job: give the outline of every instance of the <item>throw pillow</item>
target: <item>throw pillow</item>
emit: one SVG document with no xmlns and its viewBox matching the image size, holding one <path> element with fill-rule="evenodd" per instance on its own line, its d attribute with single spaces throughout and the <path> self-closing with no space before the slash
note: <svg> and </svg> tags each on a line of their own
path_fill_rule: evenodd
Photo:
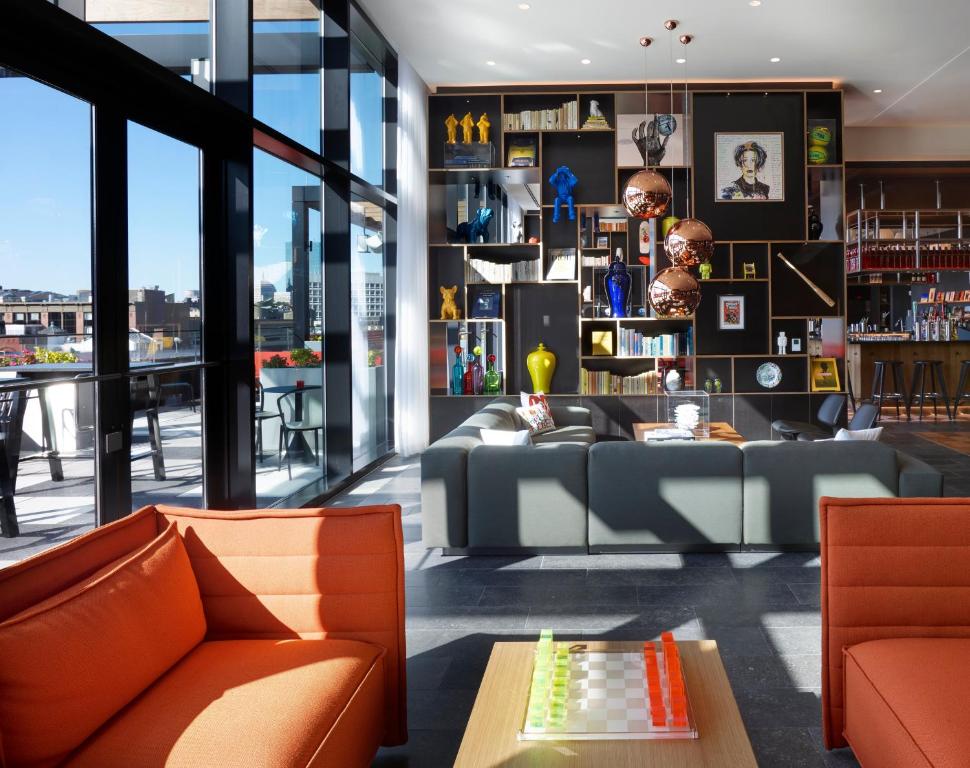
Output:
<svg viewBox="0 0 970 768">
<path fill-rule="evenodd" d="M 834 439 L 837 441 L 856 440 L 861 441 L 879 441 L 883 429 L 881 426 L 876 428 L 857 430 L 850 430 L 843 428 L 838 431 Z"/>
<path fill-rule="evenodd" d="M 481 434 L 482 440 L 485 445 L 495 445 L 506 446 L 527 445 L 531 444 L 531 435 L 529 429 L 515 431 L 481 428 Z"/>
<path fill-rule="evenodd" d="M 555 429 L 556 427 L 548 407 L 538 402 L 537 404 L 529 406 L 517 408 L 516 413 L 520 417 L 527 427 L 531 435 L 541 434 Z"/>
<path fill-rule="evenodd" d="M 541 403 L 548 408 L 550 407 L 545 393 L 532 393 L 520 392 L 520 400 L 522 408 Z"/>
<path fill-rule="evenodd" d="M 206 628 L 200 594 L 187 553 L 173 523 L 154 540 L 71 587 L 0 623 L 0 721 L 3 725 L 3 747 L 8 764 L 42 766 L 61 764 L 80 744 L 202 641 Z"/>
</svg>

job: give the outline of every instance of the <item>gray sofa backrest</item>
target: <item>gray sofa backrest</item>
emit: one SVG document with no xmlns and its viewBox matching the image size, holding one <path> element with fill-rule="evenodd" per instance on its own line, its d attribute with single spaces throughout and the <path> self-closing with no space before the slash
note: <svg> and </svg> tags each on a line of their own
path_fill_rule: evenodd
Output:
<svg viewBox="0 0 970 768">
<path fill-rule="evenodd" d="M 899 487 L 899 469 L 897 453 L 890 445 L 873 441 L 776 442 L 756 441 L 742 445 L 744 482 L 744 523 L 743 540 L 745 545 L 811 549 L 819 545 L 819 501 L 822 496 L 860 498 L 897 496 Z"/>
<path fill-rule="evenodd" d="M 678 551 L 740 544 L 742 511 L 742 457 L 737 445 L 715 441 L 686 443 L 605 442 L 590 447 L 588 459 L 589 509 L 589 543 L 591 552 L 643 548 Z"/>
</svg>

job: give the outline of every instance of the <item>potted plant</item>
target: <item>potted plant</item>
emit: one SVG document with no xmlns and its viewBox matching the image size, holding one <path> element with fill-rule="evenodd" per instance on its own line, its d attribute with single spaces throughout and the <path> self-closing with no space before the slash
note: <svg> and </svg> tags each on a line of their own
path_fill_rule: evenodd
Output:
<svg viewBox="0 0 970 768">
<path fill-rule="evenodd" d="M 300 386 L 308 389 L 302 396 L 303 420 L 323 423 L 323 398 L 321 356 L 311 349 L 297 348 L 287 352 L 277 353 L 263 359 L 259 372 L 259 379 L 264 391 L 264 409 L 276 412 L 277 408 L 276 400 Z M 278 420 L 269 420 L 264 423 L 263 445 L 269 450 L 276 446 L 278 438 Z M 278 392 L 265 391 L 281 387 L 287 390 Z"/>
</svg>

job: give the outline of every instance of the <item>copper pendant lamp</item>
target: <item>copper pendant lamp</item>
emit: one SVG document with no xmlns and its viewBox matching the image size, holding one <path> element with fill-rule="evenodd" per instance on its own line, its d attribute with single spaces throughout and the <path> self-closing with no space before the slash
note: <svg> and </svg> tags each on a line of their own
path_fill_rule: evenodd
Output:
<svg viewBox="0 0 970 768">
<path fill-rule="evenodd" d="M 622 202 L 629 216 L 645 220 L 662 216 L 671 202 L 672 195 L 670 185 L 665 176 L 647 166 L 647 154 L 644 150 L 644 169 L 636 172 L 626 183 L 622 196 Z M 644 68 L 645 82 L 645 115 L 650 113 L 648 101 L 649 87 L 646 78 L 646 64 Z M 650 37 L 641 37 L 639 43 L 645 49 L 653 42 Z"/>
<path fill-rule="evenodd" d="M 687 269 L 710 260 L 714 249 L 714 239 L 710 228 L 701 221 L 690 216 L 690 201 L 688 196 L 688 217 L 677 222 L 667 232 L 664 242 L 664 248 L 673 266 L 663 270 L 651 281 L 648 290 L 648 301 L 655 312 L 662 317 L 688 317 L 694 314 L 701 300 L 701 291 L 699 282 Z M 665 22 L 665 28 L 671 33 L 679 26 L 675 20 Z M 693 38 L 689 35 L 682 35 L 678 38 L 683 45 L 688 45 Z M 685 114 L 687 109 L 687 82 L 685 73 Z"/>
</svg>

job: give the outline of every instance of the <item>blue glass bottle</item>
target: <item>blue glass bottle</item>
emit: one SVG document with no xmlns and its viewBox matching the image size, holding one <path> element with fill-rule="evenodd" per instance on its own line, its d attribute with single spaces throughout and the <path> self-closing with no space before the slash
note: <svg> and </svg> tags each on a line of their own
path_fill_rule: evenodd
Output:
<svg viewBox="0 0 970 768">
<path fill-rule="evenodd" d="M 623 260 L 622 249 L 618 248 L 604 280 L 604 285 L 610 307 L 610 317 L 628 317 L 628 313 L 632 284 L 632 279 Z"/>
<path fill-rule="evenodd" d="M 452 368 L 451 381 L 452 395 L 462 395 L 463 391 L 464 383 L 463 379 L 464 375 L 464 370 L 462 362 L 462 348 L 459 344 L 454 347 L 455 355 L 455 361 Z"/>
</svg>

